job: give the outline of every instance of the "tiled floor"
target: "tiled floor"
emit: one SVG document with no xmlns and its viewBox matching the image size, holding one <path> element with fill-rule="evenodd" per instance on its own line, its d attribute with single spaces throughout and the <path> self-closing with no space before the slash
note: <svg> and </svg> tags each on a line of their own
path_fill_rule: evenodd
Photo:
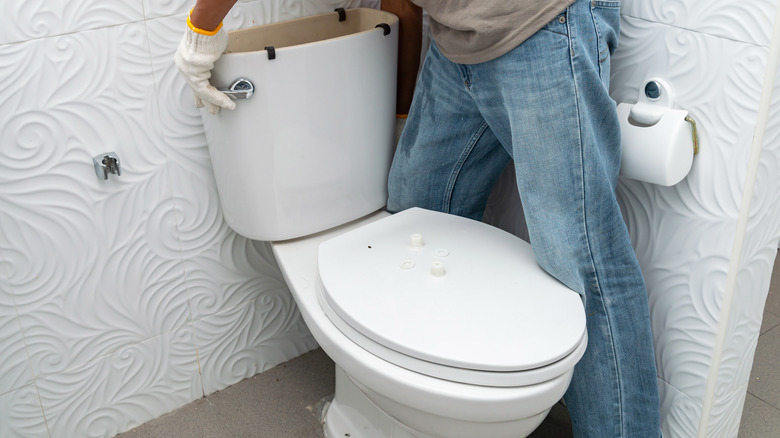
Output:
<svg viewBox="0 0 780 438">
<path fill-rule="evenodd" d="M 334 364 L 322 351 L 318 349 L 190 404 L 118 436 L 124 438 L 318 438 L 323 436 L 319 413 L 324 403 L 334 390 Z M 780 436 L 780 326 L 780 256 L 776 261 L 754 363 L 739 434 L 739 438 L 775 438 Z M 530 436 L 536 438 L 571 438 L 570 423 L 565 407 L 558 403 L 540 427 Z"/>
</svg>

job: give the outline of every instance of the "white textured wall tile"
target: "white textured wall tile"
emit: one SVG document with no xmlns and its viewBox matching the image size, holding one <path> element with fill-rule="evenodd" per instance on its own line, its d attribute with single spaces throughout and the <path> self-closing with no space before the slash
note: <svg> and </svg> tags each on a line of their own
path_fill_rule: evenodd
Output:
<svg viewBox="0 0 780 438">
<path fill-rule="evenodd" d="M 297 18 L 303 16 L 303 12 L 301 4 L 301 0 L 277 0 L 273 1 L 265 0 L 255 0 L 257 1 L 239 2 L 234 6 L 225 18 L 224 23 L 225 28 L 227 31 Z"/>
<path fill-rule="evenodd" d="M 143 0 L 144 15 L 146 19 L 156 18 L 170 15 L 186 13 L 194 6 L 196 0 Z"/>
<path fill-rule="evenodd" d="M 735 390 L 718 398 L 714 404 L 712 409 L 708 426 L 705 436 L 710 437 L 737 437 L 743 409 L 747 392 L 747 386 L 746 384 L 739 387 Z"/>
<path fill-rule="evenodd" d="M 195 174 L 211 174 L 212 171 L 199 111 L 195 106 L 193 94 L 173 62 L 174 54 L 185 31 L 184 14 L 147 21 L 147 26 L 153 67 L 160 110 L 160 121 L 165 130 L 163 134 L 169 163 L 175 163 L 188 169 Z"/>
<path fill-rule="evenodd" d="M 710 432 L 716 436 L 734 436 L 741 417 L 731 411 L 741 412 L 760 331 L 764 308 L 770 284 L 772 271 L 777 253 L 777 241 L 780 236 L 780 74 L 774 84 L 767 128 L 765 132 L 748 225 L 734 299 L 730 317 L 723 356 L 717 378 L 718 384 L 710 419 Z"/>
<path fill-rule="evenodd" d="M 13 301 L 9 293 L 3 289 L 5 285 L 5 281 L 0 281 L 0 352 L 2 352 L 2 359 L 0 359 L 0 394 L 19 388 L 32 382 L 33 376 L 31 369 L 31 365 L 23 338 L 20 324 L 13 305 Z"/>
<path fill-rule="evenodd" d="M 726 333 L 725 345 L 720 362 L 717 379 L 718 383 L 715 396 L 719 401 L 748 383 L 760 331 L 764 308 L 768 292 L 772 269 L 777 250 L 773 245 L 765 241 L 761 248 L 752 245 L 748 238 L 743 247 L 743 255 L 737 280 L 734 299 L 730 312 Z"/>
<path fill-rule="evenodd" d="M 36 375 L 55 373 L 184 324 L 189 316 L 174 212 L 165 160 L 145 24 L 137 23 L 4 46 L 0 46 L 0 99 L 4 104 L 0 109 L 0 221 L 6 232 L 3 244 L 5 264 Z M 91 156 L 113 149 L 121 159 L 122 175 L 103 182 L 95 175 Z"/>
<path fill-rule="evenodd" d="M 9 265 L 5 262 L 4 255 L 13 253 L 14 249 L 7 245 L 8 240 L 5 236 L 5 230 L 0 225 L 0 350 L 3 356 L 0 362 L 0 395 L 32 382 L 33 376 L 31 369 L 31 364 L 28 356 L 8 279 Z M 0 437 L 2 433 L 0 428 Z"/>
<path fill-rule="evenodd" d="M 232 28 L 228 24 L 234 25 L 237 21 L 242 21 L 242 16 L 246 16 L 249 12 L 258 14 L 262 19 L 257 24 L 274 22 L 282 19 L 299 17 L 301 12 L 301 0 L 238 0 L 237 4 L 233 7 L 225 22 L 226 28 Z M 194 6 L 196 0 L 143 0 L 144 12 L 147 19 L 186 13 Z"/>
<path fill-rule="evenodd" d="M 230 230 L 223 218 L 204 135 L 199 111 L 194 107 L 191 92 L 171 60 L 182 28 L 177 16 L 149 21 L 148 25 L 161 106 L 161 115 L 176 206 L 183 254 L 193 318 L 199 319 L 254 300 L 265 291 L 283 288 L 285 284 L 267 244 L 249 241 Z"/>
<path fill-rule="evenodd" d="M 66 0 L 4 0 L 0 5 L 0 37 L 0 44 L 11 43 L 116 25 L 136 21 L 143 20 L 143 12 L 141 0 L 115 0 L 108 2 L 100 0 L 81 0 L 77 2 Z"/>
<path fill-rule="evenodd" d="M 754 0 L 746 1 L 724 0 L 670 0 L 658 1 L 636 0 L 622 0 L 621 11 L 625 15 L 650 21 L 667 24 L 677 27 L 705 33 L 724 38 L 768 47 L 771 36 L 773 19 L 777 5 L 776 0 Z"/>
<path fill-rule="evenodd" d="M 316 347 L 316 342 L 303 321 L 287 288 L 266 291 L 258 298 L 250 303 L 227 310 L 219 314 L 194 322 L 204 388 L 207 395 L 231 385 L 299 355 Z"/>
<path fill-rule="evenodd" d="M 689 397 L 664 381 L 659 381 L 659 393 L 661 397 L 661 412 L 664 414 L 662 420 L 662 428 L 663 436 L 671 438 L 677 437 L 682 438 L 689 438 L 697 436 L 698 425 L 702 410 L 701 401 Z"/>
<path fill-rule="evenodd" d="M 224 27 L 226 31 L 301 17 L 302 13 L 302 5 L 301 0 L 239 0 L 228 13 L 224 20 Z M 178 24 L 185 26 L 179 33 L 183 33 L 186 26 L 185 22 L 187 13 L 196 2 L 192 0 L 143 0 L 146 18 L 151 19 L 174 15 L 179 16 Z"/>
<path fill-rule="evenodd" d="M 612 62 L 612 96 L 619 102 L 636 102 L 638 89 L 647 78 L 660 77 L 670 83 L 676 98 L 676 107 L 689 110 L 699 126 L 701 149 L 686 180 L 671 188 L 624 180 L 619 183 L 619 199 L 648 287 L 659 376 L 669 387 L 662 392 L 663 420 L 666 436 L 687 437 L 698 428 L 700 414 L 713 357 L 744 184 L 750 148 L 754 134 L 768 50 L 763 47 L 624 16 L 622 21 L 620 46 Z M 737 294 L 745 311 L 739 311 L 739 323 L 730 326 L 716 393 L 721 396 L 746 383 L 752 360 L 753 334 L 760 326 L 762 279 L 771 269 L 767 256 L 759 256 L 760 261 L 740 275 Z M 694 417 L 689 400 L 699 405 Z M 730 408 L 715 406 L 722 416 Z M 744 254 L 751 260 L 757 252 L 749 251 Z M 680 6 L 680 2 L 672 2 L 670 11 Z M 721 424 L 720 428 L 730 430 L 732 425 Z M 727 417 L 739 419 L 739 412 Z"/>
<path fill-rule="evenodd" d="M 0 394 L 0 436 L 4 438 L 48 438 L 49 436 L 35 384 L 31 384 L 5 394 Z"/>
<path fill-rule="evenodd" d="M 764 137 L 764 144 L 756 183 L 757 191 L 753 204 L 751 215 L 760 220 L 751 220 L 751 235 L 757 236 L 755 246 L 760 248 L 768 242 L 769 244 L 780 241 L 780 181 L 778 177 L 780 173 L 780 71 L 775 80 L 768 122 Z"/>
<path fill-rule="evenodd" d="M 685 263 L 683 268 L 675 264 L 683 262 L 657 253 L 655 258 L 640 258 L 648 289 L 658 372 L 660 378 L 691 397 L 701 400 L 704 394 L 706 378 L 710 367 L 723 286 L 725 282 L 728 260 L 708 253 L 698 253 L 695 249 L 691 252 L 681 252 L 692 258 L 703 257 L 705 261 L 698 264 Z M 729 228 L 723 227 L 724 232 Z"/>
<path fill-rule="evenodd" d="M 194 318 L 201 318 L 235 306 L 251 302 L 269 291 L 284 290 L 289 294 L 284 281 L 279 272 L 267 243 L 247 240 L 229 229 L 220 216 L 220 227 L 216 236 L 221 239 L 220 245 L 209 247 L 195 247 L 185 263 L 188 284 L 191 290 L 191 305 Z"/>
<path fill-rule="evenodd" d="M 18 182 L 18 195 L 30 195 L 23 191 L 39 183 L 35 178 L 41 175 L 66 180 L 73 179 L 78 186 L 87 186 L 105 196 L 108 185 L 142 181 L 164 164 L 165 156 L 160 140 L 160 127 L 156 112 L 156 101 L 148 43 L 144 23 L 128 25 L 11 45 L 1 46 L 0 95 L 4 103 L 0 110 L 0 139 L 3 143 L 0 182 Z M 121 177 L 100 185 L 92 168 L 91 156 L 109 149 L 119 152 L 126 170 Z M 86 218 L 94 215 L 89 208 L 78 213 Z M 67 178 L 66 171 L 75 173 L 74 178 Z M 82 174 L 91 177 L 81 181 Z M 65 186 L 63 192 L 72 187 Z"/>
<path fill-rule="evenodd" d="M 144 342 L 130 346 L 86 364 L 49 377 L 38 382 L 41 400 L 49 428 L 55 437 L 66 436 L 90 438 L 111 437 L 186 404 L 202 395 L 195 349 L 190 328 L 186 327 L 150 339 Z"/>
</svg>

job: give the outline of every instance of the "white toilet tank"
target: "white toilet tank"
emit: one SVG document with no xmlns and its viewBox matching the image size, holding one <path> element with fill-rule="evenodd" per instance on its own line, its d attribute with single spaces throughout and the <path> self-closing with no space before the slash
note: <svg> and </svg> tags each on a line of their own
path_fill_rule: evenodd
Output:
<svg viewBox="0 0 780 438">
<path fill-rule="evenodd" d="M 222 110 L 216 116 L 202 110 L 202 117 L 224 217 L 231 228 L 249 239 L 276 241 L 308 235 L 351 221 L 383 207 L 387 198 L 387 177 L 392 157 L 395 111 L 398 20 L 394 15 L 374 9 L 352 9 L 229 32 L 229 47 L 213 69 L 211 82 L 219 88 L 228 87 L 240 78 L 247 78 L 254 85 L 254 93 L 249 99 L 236 99 L 236 110 Z"/>
</svg>

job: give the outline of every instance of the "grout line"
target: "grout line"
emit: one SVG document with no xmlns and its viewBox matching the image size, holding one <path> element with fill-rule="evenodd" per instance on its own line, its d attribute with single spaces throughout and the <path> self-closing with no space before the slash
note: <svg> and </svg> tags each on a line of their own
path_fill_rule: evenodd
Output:
<svg viewBox="0 0 780 438">
<path fill-rule="evenodd" d="M 35 389 L 35 391 L 41 410 L 41 414 L 49 437 L 51 438 L 52 434 L 50 428 L 48 424 L 48 419 L 46 418 L 45 409 L 44 410 L 42 399 L 41 400 L 39 389 L 37 383 L 34 382 L 33 385 Z"/>
<path fill-rule="evenodd" d="M 201 393 L 202 398 L 206 398 L 204 379 L 203 375 L 201 362 L 200 353 L 198 346 L 197 337 L 197 333 L 195 328 L 194 323 L 190 323 L 191 328 L 193 337 L 193 346 L 195 351 L 197 370 L 199 376 Z"/>
<path fill-rule="evenodd" d="M 767 334 L 771 331 L 779 327 L 780 327 L 780 324 L 779 324 L 772 326 L 773 327 L 767 329 L 764 333 L 760 333 L 759 336 L 759 342 L 760 342 L 762 337 Z"/>
<path fill-rule="evenodd" d="M 176 235 L 176 241 L 178 245 L 178 260 L 181 270 L 181 277 L 184 284 L 185 295 L 187 300 L 188 319 L 189 323 L 194 323 L 194 315 L 192 303 L 192 290 L 189 280 L 190 273 L 187 268 L 182 243 L 182 233 L 181 228 L 184 218 L 176 201 L 177 197 L 171 166 L 171 161 L 169 157 L 169 146 L 167 138 L 167 132 L 162 122 L 159 125 L 159 134 L 162 148 L 165 158 L 165 168 L 170 196 L 169 201 L 171 203 L 176 221 L 175 225 Z M 161 102 L 161 94 L 160 90 L 162 77 L 165 70 L 165 66 L 156 65 L 154 54 L 152 48 L 151 35 L 149 31 L 149 20 L 144 20 L 144 27 L 146 34 L 146 41 L 148 46 L 150 65 L 152 73 L 154 94 L 154 104 L 156 108 L 158 120 L 162 117 L 163 109 Z M 195 350 L 197 355 L 198 349 L 197 342 L 194 342 Z M 200 374 L 200 361 L 198 356 L 199 372 Z M 169 63 L 172 64 L 172 57 L 169 57 Z"/>
<path fill-rule="evenodd" d="M 761 336 L 768 334 L 776 330 L 780 330 L 780 323 L 778 323 L 778 324 L 769 329 L 762 335 Z"/>
<path fill-rule="evenodd" d="M 655 21 L 654 20 L 622 13 L 620 17 L 624 17 L 649 23 L 666 26 L 680 30 L 697 34 L 721 39 L 741 44 L 767 49 L 770 47 L 758 43 L 745 41 L 732 37 L 714 34 L 700 30 L 689 28 L 665 22 Z"/>
<path fill-rule="evenodd" d="M 777 406 L 770 402 L 762 398 L 748 389 L 747 393 L 752 396 L 771 407 L 775 409 L 780 411 L 780 406 Z M 776 330 L 780 333 L 780 323 L 779 323 L 759 336 L 759 344 L 761 341 L 761 337 L 772 332 Z M 749 379 L 748 386 L 753 379 L 752 371 Z M 756 365 L 755 356 L 754 358 L 753 365 L 751 366 L 755 367 Z M 773 362 L 772 365 L 776 365 Z"/>
<path fill-rule="evenodd" d="M 177 203 L 177 197 L 169 153 L 168 133 L 162 123 L 160 123 L 159 130 L 160 139 L 165 157 L 165 167 L 170 198 L 169 200 L 172 205 L 176 221 L 175 226 L 178 249 L 178 260 L 181 270 L 181 276 L 184 286 L 187 305 L 189 325 L 193 335 L 192 340 L 200 383 L 201 395 L 205 398 L 205 386 L 200 355 L 200 349 L 196 331 L 192 299 L 193 293 L 189 278 L 191 274 L 187 268 L 182 241 L 182 234 L 181 227 L 184 219 L 180 207 Z M 149 20 L 165 17 L 146 18 L 146 14 L 144 10 L 144 26 L 149 53 L 150 66 L 152 73 L 155 103 L 158 118 L 162 117 L 163 111 L 160 89 L 163 74 L 166 66 L 156 64 L 149 29 Z M 169 16 L 179 15 L 178 12 Z"/>
<path fill-rule="evenodd" d="M 22 342 L 24 346 L 24 351 L 27 358 L 27 362 L 29 369 L 30 380 L 27 384 L 36 382 L 39 377 L 38 367 L 33 366 L 32 356 L 30 353 L 30 349 L 27 336 L 25 335 L 25 331 L 17 303 L 17 298 L 14 292 L 11 280 L 11 268 L 9 267 L 12 262 L 4 257 L 2 249 L 0 252 L 0 287 L 4 284 L 8 287 L 4 294 L 9 296 L 11 300 L 11 306 L 16 322 Z M 26 385 L 21 385 L 16 388 L 9 389 L 6 393 L 20 388 Z M 36 394 L 38 394 L 37 389 L 36 385 Z"/>
<path fill-rule="evenodd" d="M 224 390 L 219 390 L 212 393 L 203 397 L 208 404 L 213 408 L 216 416 L 219 420 L 219 423 L 227 433 L 229 438 L 239 438 L 230 427 L 230 423 L 223 412 L 223 410 L 218 404 L 214 403 L 210 400 L 210 397 Z M 243 401 L 236 398 L 235 400 L 231 399 L 229 403 L 242 403 Z M 241 383 L 240 381 L 235 384 Z"/>
<path fill-rule="evenodd" d="M 184 10 L 172 13 L 151 16 L 147 16 L 146 12 L 143 8 L 142 11 L 143 17 L 139 19 L 133 19 L 119 23 L 101 25 L 96 27 L 86 28 L 41 36 L 27 37 L 24 39 L 4 42 L 0 43 L 0 48 L 13 45 L 59 37 L 73 35 L 81 33 L 123 26 L 137 23 L 146 22 L 163 18 L 166 18 L 178 15 L 185 14 L 188 10 Z"/>
<path fill-rule="evenodd" d="M 137 20 L 131 20 L 120 23 L 104 25 L 92 28 L 88 28 L 70 31 L 49 35 L 28 38 L 23 40 L 11 41 L 4 43 L 0 43 L 0 47 L 22 44 L 30 42 L 73 35 L 81 33 L 113 28 L 148 21 L 144 18 Z"/>
<path fill-rule="evenodd" d="M 771 331 L 780 326 L 780 321 L 779 321 L 770 327 L 766 327 L 764 331 L 761 333 L 759 333 L 759 339 L 766 334 Z M 775 316 L 777 315 L 772 315 Z"/>
<path fill-rule="evenodd" d="M 755 394 L 748 392 L 748 394 L 752 396 L 761 402 L 771 408 L 780 412 L 780 408 L 765 400 Z"/>
</svg>

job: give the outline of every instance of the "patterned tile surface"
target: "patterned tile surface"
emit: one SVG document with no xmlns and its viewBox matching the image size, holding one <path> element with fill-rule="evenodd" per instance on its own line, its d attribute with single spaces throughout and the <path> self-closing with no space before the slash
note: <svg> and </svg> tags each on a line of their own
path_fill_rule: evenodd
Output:
<svg viewBox="0 0 780 438">
<path fill-rule="evenodd" d="M 316 347 L 298 313 L 267 244 L 250 241 L 232 232 L 222 219 L 200 119 L 189 91 L 171 61 L 184 29 L 184 15 L 191 2 L 127 0 L 107 4 L 90 0 L 74 2 L 11 1 L 0 6 L 0 128 L 0 347 L 5 354 L 0 364 L 0 402 L 4 407 L 0 436 L 48 436 L 44 415 L 53 436 L 112 436 L 187 403 L 204 394 L 204 385 L 211 393 Z M 301 16 L 304 1 L 241 0 L 225 20 L 228 29 Z M 120 156 L 122 175 L 103 180 L 96 177 L 91 157 L 111 150 Z"/>
<path fill-rule="evenodd" d="M 183 18 L 191 3 L 180 0 L 65 1 L 7 0 L 0 5 L 0 205 L 0 437 L 111 436 L 298 355 L 315 346 L 297 311 L 267 245 L 237 236 L 222 220 L 199 114 L 171 59 L 183 29 Z M 650 285 L 662 378 L 676 389 L 663 401 L 668 418 L 677 418 L 684 430 L 695 422 L 696 404 L 711 356 L 712 337 L 719 324 L 736 220 L 739 214 L 776 2 L 693 1 L 643 2 L 625 0 L 622 45 L 613 63 L 613 96 L 620 101 L 635 99 L 635 86 L 650 75 L 665 74 L 679 91 L 678 106 L 689 109 L 701 124 L 703 148 L 687 181 L 671 190 L 621 182 L 621 201 Z M 773 102 L 736 289 L 740 299 L 735 301 L 718 381 L 727 383 L 716 394 L 714 431 L 735 431 L 758 333 L 774 333 L 771 318 L 761 327 L 763 296 L 780 234 L 780 190 L 777 186 L 780 136 L 780 103 Z M 376 7 L 379 0 L 240 0 L 225 20 L 228 30 L 361 4 Z M 91 157 L 110 150 L 119 153 L 123 175 L 103 181 L 94 174 Z M 780 319 L 776 292 L 767 300 L 767 313 Z M 701 68 L 711 59 L 719 59 L 717 68 Z M 499 197 L 513 196 L 511 190 L 499 190 Z M 494 209 L 504 223 L 513 219 Z"/>
<path fill-rule="evenodd" d="M 621 4 L 621 11 L 624 15 L 648 21 L 661 23 L 680 28 L 713 35 L 718 37 L 756 45 L 768 46 L 771 38 L 773 21 L 778 3 L 773 0 L 752 0 L 748 2 L 738 2 L 731 0 L 677 0 L 665 1 L 623 0 Z"/>
</svg>

